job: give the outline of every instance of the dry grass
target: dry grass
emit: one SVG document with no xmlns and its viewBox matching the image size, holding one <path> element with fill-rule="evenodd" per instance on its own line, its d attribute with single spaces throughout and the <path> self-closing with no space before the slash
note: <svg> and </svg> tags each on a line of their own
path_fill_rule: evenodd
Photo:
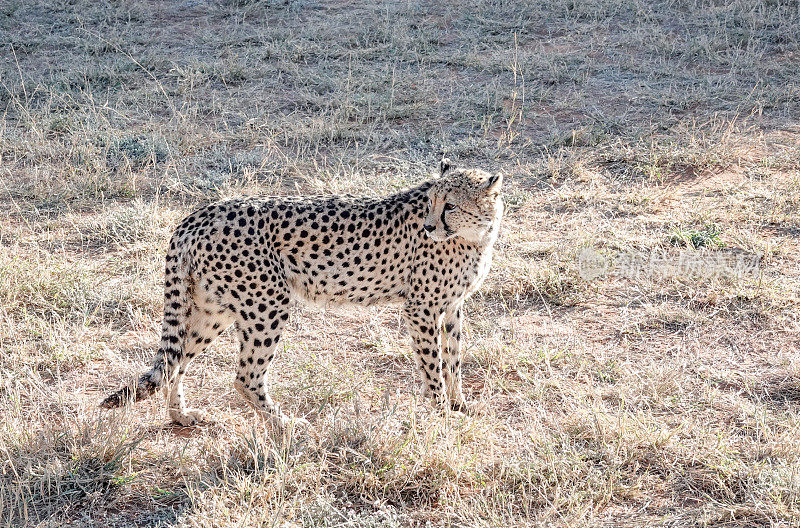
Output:
<svg viewBox="0 0 800 528">
<path fill-rule="evenodd" d="M 10 0 L 0 4 L 0 507 L 1 526 L 361 526 L 800 526 L 800 149 L 800 14 L 796 2 L 567 0 L 539 3 L 498 0 L 458 3 L 214 0 L 103 2 Z M 287 442 L 272 439 L 232 389 L 233 336 L 225 334 L 189 373 L 188 399 L 213 413 L 214 423 L 190 429 L 168 426 L 157 398 L 118 414 L 98 412 L 99 397 L 143 368 L 158 342 L 164 247 L 176 219 L 198 204 L 234 194 L 324 192 L 385 193 L 423 180 L 443 151 L 461 162 L 506 171 L 508 213 L 492 276 L 468 308 L 466 391 L 489 409 L 480 418 L 435 413 L 416 399 L 407 337 L 395 310 L 297 311 L 273 372 L 275 397 L 312 422 L 311 429 Z M 676 265 L 692 257 L 736 257 L 760 255 L 759 268 L 715 273 Z M 589 278 L 580 258 L 590 251 L 608 265 L 606 272 Z M 632 255 L 657 255 L 660 261 L 625 260 Z"/>
</svg>

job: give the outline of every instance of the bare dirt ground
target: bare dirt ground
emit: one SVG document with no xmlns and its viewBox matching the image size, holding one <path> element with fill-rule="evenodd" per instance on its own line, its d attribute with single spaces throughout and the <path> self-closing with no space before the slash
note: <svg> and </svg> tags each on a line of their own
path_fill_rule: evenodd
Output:
<svg viewBox="0 0 800 528">
<path fill-rule="evenodd" d="M 332 526 L 373 527 L 426 526 L 800 526 L 800 13 L 796 1 L 592 0 L 440 2 L 174 1 L 0 1 L 0 526 Z M 296 310 L 272 373 L 274 397 L 312 426 L 288 442 L 272 438 L 232 388 L 234 339 L 227 333 L 195 364 L 186 381 L 189 402 L 210 412 L 214 422 L 189 429 L 168 425 L 159 396 L 117 414 L 97 410 L 100 397 L 143 369 L 156 349 L 161 318 L 163 263 L 167 237 L 180 217 L 199 204 L 237 194 L 349 193 L 379 195 L 429 178 L 443 152 L 459 163 L 507 173 L 507 215 L 491 277 L 468 305 L 465 372 L 468 397 L 485 402 L 485 415 L 439 414 L 417 399 L 407 334 L 395 309 Z"/>
</svg>

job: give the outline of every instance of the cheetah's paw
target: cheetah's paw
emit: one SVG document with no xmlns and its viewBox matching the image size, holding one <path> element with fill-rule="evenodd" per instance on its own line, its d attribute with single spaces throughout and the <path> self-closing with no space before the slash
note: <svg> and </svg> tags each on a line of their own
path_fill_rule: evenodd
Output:
<svg viewBox="0 0 800 528">
<path fill-rule="evenodd" d="M 470 416 L 476 416 L 485 414 L 486 407 L 486 403 L 482 401 L 474 401 L 468 402 L 464 400 L 460 401 L 451 401 L 451 409 L 454 411 L 463 413 Z"/>
<path fill-rule="evenodd" d="M 205 413 L 196 409 L 187 409 L 182 412 L 178 411 L 171 411 L 170 414 L 171 419 L 176 423 L 182 426 L 187 427 L 197 425 L 201 423 L 208 422 Z"/>
</svg>

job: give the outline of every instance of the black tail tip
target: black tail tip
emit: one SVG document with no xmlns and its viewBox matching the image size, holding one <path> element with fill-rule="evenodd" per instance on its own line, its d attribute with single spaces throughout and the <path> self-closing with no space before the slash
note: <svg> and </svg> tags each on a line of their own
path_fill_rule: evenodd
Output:
<svg viewBox="0 0 800 528">
<path fill-rule="evenodd" d="M 130 402 L 131 401 L 129 388 L 126 387 L 107 396 L 99 405 L 100 408 L 105 409 L 111 409 L 120 407 Z"/>
</svg>

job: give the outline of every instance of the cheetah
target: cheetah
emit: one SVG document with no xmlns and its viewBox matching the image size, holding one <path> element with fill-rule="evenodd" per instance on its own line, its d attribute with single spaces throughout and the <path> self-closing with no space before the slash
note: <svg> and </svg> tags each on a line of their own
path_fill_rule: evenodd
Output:
<svg viewBox="0 0 800 528">
<path fill-rule="evenodd" d="M 411 189 L 379 199 L 344 195 L 292 197 L 259 197 L 232 199 L 201 207 L 183 219 L 173 233 L 166 258 L 164 312 L 161 341 L 150 370 L 129 386 L 123 387 L 103 400 L 101 407 L 112 408 L 146 398 L 161 388 L 166 396 L 169 417 L 179 425 L 190 426 L 202 421 L 201 412 L 185 408 L 182 380 L 192 359 L 203 351 L 227 328 L 234 324 L 240 346 L 234 386 L 257 411 L 282 430 L 290 422 L 268 394 L 267 370 L 273 359 L 293 301 L 299 300 L 325 306 L 399 304 L 412 340 L 416 367 L 423 384 L 423 394 L 437 405 L 467 412 L 471 410 L 462 393 L 461 359 L 462 307 L 465 299 L 475 292 L 488 274 L 504 208 L 501 194 L 502 174 L 455 167 L 446 157 L 440 162 L 439 177 Z"/>
</svg>

